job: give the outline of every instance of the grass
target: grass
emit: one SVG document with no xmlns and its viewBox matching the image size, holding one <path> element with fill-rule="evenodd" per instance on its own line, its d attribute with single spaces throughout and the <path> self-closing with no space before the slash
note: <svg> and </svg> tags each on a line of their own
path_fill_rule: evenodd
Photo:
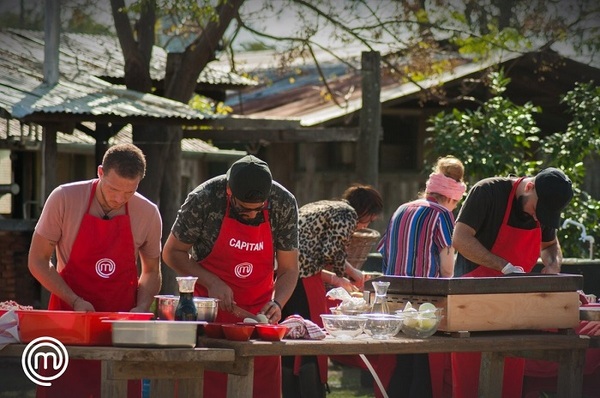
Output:
<svg viewBox="0 0 600 398">
<path fill-rule="evenodd" d="M 373 398 L 375 395 L 371 384 L 372 382 L 368 373 L 364 375 L 362 370 L 354 367 L 351 367 L 330 362 L 328 376 L 328 383 L 330 391 L 327 395 L 327 398 Z"/>
</svg>

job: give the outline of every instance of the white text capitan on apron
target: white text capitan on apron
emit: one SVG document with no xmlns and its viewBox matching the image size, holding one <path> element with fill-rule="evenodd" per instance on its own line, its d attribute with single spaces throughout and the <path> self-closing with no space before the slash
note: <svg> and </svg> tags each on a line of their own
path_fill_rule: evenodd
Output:
<svg viewBox="0 0 600 398">
<path fill-rule="evenodd" d="M 264 248 L 264 242 L 260 241 L 261 242 L 247 242 L 239 240 L 233 238 L 229 240 L 229 245 L 234 248 L 245 251 L 262 251 Z"/>
</svg>

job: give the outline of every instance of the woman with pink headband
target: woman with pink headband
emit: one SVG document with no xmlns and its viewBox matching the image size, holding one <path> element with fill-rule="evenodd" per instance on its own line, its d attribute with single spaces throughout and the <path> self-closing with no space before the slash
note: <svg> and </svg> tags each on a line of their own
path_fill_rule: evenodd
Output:
<svg viewBox="0 0 600 398">
<path fill-rule="evenodd" d="M 464 173 L 464 167 L 461 161 L 451 155 L 438 159 L 433 173 L 427 179 L 425 192 L 416 200 L 403 204 L 395 211 L 379 244 L 378 251 L 383 255 L 383 272 L 387 275 L 394 275 L 428 277 L 452 277 L 454 272 L 454 251 L 451 245 L 451 238 L 454 227 L 454 216 L 452 212 L 465 193 L 466 186 L 462 181 Z"/>
<path fill-rule="evenodd" d="M 420 195 L 418 199 L 401 205 L 394 213 L 378 246 L 378 250 L 382 255 L 384 274 L 389 275 L 424 277 L 452 277 L 454 273 L 455 252 L 452 246 L 451 238 L 453 233 L 455 220 L 452 212 L 456 207 L 466 191 L 466 186 L 463 182 L 464 166 L 460 160 L 452 156 L 447 156 L 438 159 L 433 171 L 426 183 L 425 192 Z M 409 355 L 382 356 L 377 365 L 379 376 L 388 381 L 386 389 L 389 397 L 397 397 L 424 398 L 433 396 L 430 368 L 430 357 L 426 354 L 413 354 Z M 443 370 L 441 366 L 436 366 L 434 374 L 439 375 Z M 439 364 L 443 357 L 437 354 L 435 363 Z"/>
</svg>

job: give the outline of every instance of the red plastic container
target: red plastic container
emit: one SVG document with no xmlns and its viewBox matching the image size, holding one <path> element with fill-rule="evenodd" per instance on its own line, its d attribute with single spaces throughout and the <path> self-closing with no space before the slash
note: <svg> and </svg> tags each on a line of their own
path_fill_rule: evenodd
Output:
<svg viewBox="0 0 600 398">
<path fill-rule="evenodd" d="M 112 345 L 112 324 L 103 320 L 149 320 L 155 315 L 151 313 L 107 312 L 85 312 L 40 310 L 22 311 L 16 311 L 19 318 L 19 335 L 22 342 L 27 343 L 39 337 L 52 337 L 67 345 L 96 345 L 101 346 Z"/>
<path fill-rule="evenodd" d="M 251 324 L 223 324 L 222 327 L 225 336 L 228 340 L 239 341 L 245 341 L 249 340 L 255 328 L 255 326 Z"/>
<path fill-rule="evenodd" d="M 226 337 L 225 336 L 222 327 L 223 323 L 216 323 L 212 322 L 214 323 L 208 323 L 204 325 L 203 326 L 204 333 L 205 337 L 222 339 Z"/>
<path fill-rule="evenodd" d="M 287 327 L 285 325 L 267 324 L 257 324 L 255 327 L 257 332 L 260 339 L 268 341 L 277 341 L 282 340 L 285 335 L 287 331 Z"/>
</svg>

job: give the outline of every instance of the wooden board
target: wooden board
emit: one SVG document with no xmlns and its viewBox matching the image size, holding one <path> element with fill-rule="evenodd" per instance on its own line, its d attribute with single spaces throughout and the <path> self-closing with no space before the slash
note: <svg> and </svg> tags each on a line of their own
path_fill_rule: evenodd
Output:
<svg viewBox="0 0 600 398">
<path fill-rule="evenodd" d="M 443 318 L 439 327 L 439 331 L 454 332 L 461 332 L 517 330 L 562 329 L 577 327 L 579 323 L 579 297 L 577 292 L 536 292 L 532 293 L 510 293 L 437 296 L 399 295 L 389 295 L 388 303 L 391 311 L 403 309 L 406 301 L 410 301 L 415 306 L 423 302 L 430 302 L 443 310 Z"/>
<path fill-rule="evenodd" d="M 467 277 L 447 278 L 429 278 L 419 277 L 385 276 L 374 278 L 373 281 L 387 281 L 391 283 L 387 293 L 447 296 L 453 294 L 479 294 L 502 293 L 545 292 L 573 292 L 583 289 L 583 276 L 571 274 L 561 274 L 551 275 L 550 274 L 529 274 L 479 278 Z M 368 291 L 372 290 L 371 285 L 367 282 L 364 287 Z"/>
</svg>

